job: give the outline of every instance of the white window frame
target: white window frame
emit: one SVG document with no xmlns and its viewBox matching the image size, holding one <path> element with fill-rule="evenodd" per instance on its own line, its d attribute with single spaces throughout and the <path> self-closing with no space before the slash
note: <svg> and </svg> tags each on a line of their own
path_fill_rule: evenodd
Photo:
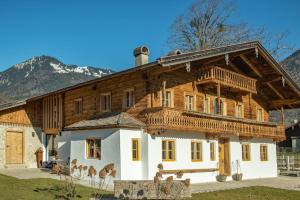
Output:
<svg viewBox="0 0 300 200">
<path fill-rule="evenodd" d="M 258 106 L 256 110 L 256 117 L 257 121 L 259 121 L 263 122 L 264 120 L 264 111 L 262 107 Z M 261 110 L 261 119 L 259 119 L 259 110 Z"/>
<path fill-rule="evenodd" d="M 108 93 L 101 93 L 100 96 L 100 111 L 101 113 L 110 112 L 111 110 L 111 103 L 112 99 L 111 96 L 111 92 L 106 92 Z M 104 107 L 108 107 L 110 108 L 103 109 L 102 106 L 102 98 L 106 96 L 107 96 L 111 97 L 108 99 L 110 100 L 106 102 L 109 104 Z"/>
<path fill-rule="evenodd" d="M 169 105 L 167 105 L 167 101 L 164 102 L 166 103 L 165 107 L 174 108 L 174 90 L 172 89 L 166 89 L 165 92 L 167 94 L 167 92 L 170 92 L 170 98 L 171 98 L 169 102 L 168 100 L 169 104 L 168 102 Z M 163 106 L 163 98 L 162 91 L 160 91 L 160 106 Z M 165 96 L 167 99 L 167 95 Z"/>
<path fill-rule="evenodd" d="M 188 111 L 196 111 L 196 95 L 194 94 L 188 93 L 184 93 L 184 94 L 185 110 Z M 189 98 L 187 97 L 193 97 L 193 103 L 192 107 L 194 108 L 190 109 L 189 110 L 190 103 L 188 102 Z"/>
<path fill-rule="evenodd" d="M 235 107 L 235 117 L 240 118 L 244 118 L 244 106 L 242 102 L 236 102 Z M 242 111 L 241 116 L 239 116 L 238 107 L 239 106 L 241 106 L 241 110 L 242 108 L 241 113 Z"/>
</svg>

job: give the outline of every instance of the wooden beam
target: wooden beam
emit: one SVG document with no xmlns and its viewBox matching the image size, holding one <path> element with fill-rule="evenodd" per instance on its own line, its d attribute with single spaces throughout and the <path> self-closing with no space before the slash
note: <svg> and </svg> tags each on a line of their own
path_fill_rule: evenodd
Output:
<svg viewBox="0 0 300 200">
<path fill-rule="evenodd" d="M 159 171 L 163 174 L 175 174 L 179 172 L 186 173 L 191 173 L 206 172 L 212 172 L 220 170 L 217 168 L 201 168 L 203 169 L 199 168 L 201 169 L 185 169 L 169 170 L 161 170 Z"/>
<path fill-rule="evenodd" d="M 262 79 L 263 77 L 262 75 L 257 69 L 251 62 L 251 61 L 247 59 L 245 55 L 240 55 L 241 59 L 254 71 L 257 75 L 258 76 Z M 276 95 L 277 95 L 282 99 L 284 99 L 284 96 L 272 85 L 270 84 L 272 83 L 267 82 L 266 84 L 274 91 Z"/>
<path fill-rule="evenodd" d="M 276 100 L 270 101 L 271 106 L 276 107 L 287 105 L 287 106 L 292 104 L 296 104 L 300 103 L 300 99 L 279 99 L 281 100 Z"/>
<path fill-rule="evenodd" d="M 165 102 L 166 88 L 166 82 L 164 79 L 162 82 L 162 107 L 165 107 Z"/>
<path fill-rule="evenodd" d="M 261 78 L 263 78 L 262 74 L 258 71 L 256 67 L 251 63 L 252 62 L 247 59 L 245 55 L 240 55 L 240 57 L 252 70 L 252 72 L 253 70 L 256 74 L 257 75 Z"/>
<path fill-rule="evenodd" d="M 281 108 L 281 116 L 282 124 L 284 124 L 285 118 L 284 112 L 284 108 L 282 106 Z"/>
</svg>

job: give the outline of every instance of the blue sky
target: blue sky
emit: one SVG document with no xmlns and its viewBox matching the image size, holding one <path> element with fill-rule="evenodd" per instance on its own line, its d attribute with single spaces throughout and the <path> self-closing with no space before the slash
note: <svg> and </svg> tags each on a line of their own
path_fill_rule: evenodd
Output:
<svg viewBox="0 0 300 200">
<path fill-rule="evenodd" d="M 150 48 L 150 59 L 153 60 L 162 55 L 166 54 L 168 50 L 166 41 L 168 37 L 170 25 L 176 17 L 185 11 L 194 0 L 154 0 L 148 1 L 130 0 L 126 1 L 74 0 L 0 0 L 0 72 L 15 64 L 23 61 L 34 56 L 43 55 L 53 56 L 67 64 L 88 65 L 102 67 L 108 67 L 118 71 L 132 66 L 134 62 L 132 52 L 135 47 L 144 44 Z M 239 9 L 233 20 L 248 22 L 251 26 L 259 26 L 263 25 L 272 32 L 287 30 L 291 33 L 288 41 L 295 45 L 296 49 L 300 49 L 300 0 L 235 0 Z"/>
</svg>

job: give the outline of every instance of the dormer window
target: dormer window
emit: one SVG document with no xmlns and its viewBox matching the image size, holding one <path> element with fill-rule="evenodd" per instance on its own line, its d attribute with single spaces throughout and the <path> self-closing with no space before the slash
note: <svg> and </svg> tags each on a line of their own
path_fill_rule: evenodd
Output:
<svg viewBox="0 0 300 200">
<path fill-rule="evenodd" d="M 111 94 L 110 92 L 108 93 L 104 93 L 100 94 L 100 111 L 103 112 L 110 112 L 111 110 Z"/>
</svg>

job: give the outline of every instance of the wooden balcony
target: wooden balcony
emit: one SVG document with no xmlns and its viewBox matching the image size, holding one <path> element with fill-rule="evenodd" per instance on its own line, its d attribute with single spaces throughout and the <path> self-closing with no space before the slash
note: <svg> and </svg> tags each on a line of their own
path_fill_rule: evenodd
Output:
<svg viewBox="0 0 300 200">
<path fill-rule="evenodd" d="M 229 70 L 218 67 L 212 66 L 214 67 L 209 67 L 204 69 L 200 71 L 200 75 L 198 78 L 198 84 L 217 83 L 219 83 L 224 86 L 230 87 L 235 89 L 253 93 L 257 93 L 256 86 L 256 81 L 258 80 L 243 75 Z"/>
<path fill-rule="evenodd" d="M 279 125 L 275 123 L 265 122 L 259 122 L 254 120 L 244 119 L 240 119 L 232 117 L 200 113 L 198 112 L 191 112 L 181 111 L 170 108 L 152 108 L 147 110 L 146 119 L 147 131 L 154 134 L 159 132 L 163 132 L 167 130 L 188 131 L 203 133 L 217 137 L 220 136 L 233 135 L 243 137 L 265 137 L 280 140 L 284 139 L 285 136 L 284 127 Z"/>
</svg>

